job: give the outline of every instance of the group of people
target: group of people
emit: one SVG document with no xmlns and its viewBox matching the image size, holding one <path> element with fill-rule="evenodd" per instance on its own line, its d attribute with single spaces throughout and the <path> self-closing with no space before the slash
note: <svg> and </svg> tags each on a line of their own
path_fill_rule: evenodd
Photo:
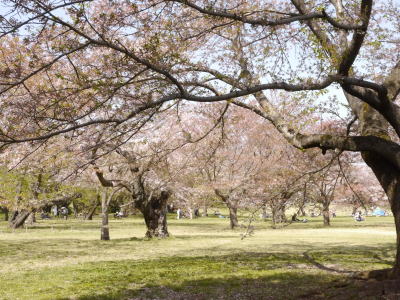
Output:
<svg viewBox="0 0 400 300">
<path fill-rule="evenodd" d="M 295 213 L 292 217 L 292 222 L 298 222 L 307 223 L 308 221 L 308 219 L 304 218 L 301 220 L 297 218 L 297 213 Z"/>
<path fill-rule="evenodd" d="M 55 204 L 51 209 L 52 215 L 55 216 L 60 216 L 67 220 L 69 212 L 69 211 L 67 207 L 64 207 L 64 206 L 59 209 L 58 208 Z M 40 215 L 41 219 L 51 219 L 51 218 L 48 213 L 44 212 L 43 211 Z"/>
<path fill-rule="evenodd" d="M 175 218 L 180 219 L 185 217 L 185 216 L 183 211 L 179 208 L 176 211 L 177 217 Z M 195 217 L 200 217 L 200 210 L 197 208 L 196 207 L 193 211 L 194 218 Z"/>
</svg>

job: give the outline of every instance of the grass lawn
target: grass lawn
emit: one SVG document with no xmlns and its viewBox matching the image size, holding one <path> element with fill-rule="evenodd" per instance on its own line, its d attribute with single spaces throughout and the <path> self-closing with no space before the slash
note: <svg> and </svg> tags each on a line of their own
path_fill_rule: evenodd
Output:
<svg viewBox="0 0 400 300">
<path fill-rule="evenodd" d="M 228 227 L 230 220 L 212 217 L 189 220 L 177 220 L 171 215 L 169 221 L 170 238 L 163 240 L 143 240 L 145 229 L 143 221 L 140 217 L 111 220 L 110 229 L 111 241 L 100 242 L 99 218 L 92 221 L 74 220 L 41 220 L 33 227 L 12 232 L 4 221 L 0 221 L 0 299 L 193 299 L 360 299 L 360 288 L 347 272 L 388 268 L 394 259 L 395 241 L 395 231 L 392 217 L 369 217 L 366 222 L 356 223 L 349 217 L 338 217 L 333 219 L 331 228 L 323 228 L 321 218 L 312 218 L 310 222 L 294 224 L 281 229 L 272 229 L 270 222 L 256 221 L 253 235 L 241 240 L 242 230 L 231 231 Z M 322 264 L 327 270 L 321 269 Z"/>
</svg>

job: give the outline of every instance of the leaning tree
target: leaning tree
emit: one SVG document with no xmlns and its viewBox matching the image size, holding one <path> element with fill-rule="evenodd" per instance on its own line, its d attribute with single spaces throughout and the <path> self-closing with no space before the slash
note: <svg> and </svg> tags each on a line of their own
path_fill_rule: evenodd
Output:
<svg viewBox="0 0 400 300">
<path fill-rule="evenodd" d="M 392 275 L 400 277 L 400 147 L 398 140 L 400 133 L 400 110 L 396 102 L 400 89 L 399 32 L 399 10 L 392 1 L 354 0 L 292 0 L 288 1 L 196 0 L 125 1 L 81 0 L 16 1 L 5 0 L 6 11 L 1 20 L 1 96 L 2 124 L 0 141 L 5 144 L 47 139 L 68 132 L 78 132 L 84 127 L 96 124 L 126 128 L 140 117 L 151 116 L 155 110 L 167 108 L 183 101 L 206 102 L 226 101 L 253 111 L 272 123 L 290 144 L 300 149 L 319 148 L 324 152 L 331 149 L 361 152 L 364 160 L 373 171 L 386 193 L 394 215 L 397 234 L 397 253 Z M 354 128 L 346 135 L 328 134 L 318 130 L 308 130 L 306 114 L 326 102 L 336 104 L 346 102 L 348 112 L 357 120 L 348 125 Z M 295 101 L 303 103 L 305 110 L 300 112 L 287 109 L 285 105 Z"/>
</svg>

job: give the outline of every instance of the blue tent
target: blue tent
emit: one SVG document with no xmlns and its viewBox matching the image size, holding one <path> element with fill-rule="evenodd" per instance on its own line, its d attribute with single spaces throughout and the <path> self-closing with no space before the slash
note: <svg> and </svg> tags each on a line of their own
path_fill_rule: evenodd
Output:
<svg viewBox="0 0 400 300">
<path fill-rule="evenodd" d="M 385 211 L 379 208 L 376 208 L 372 213 L 372 215 L 377 216 L 385 216 Z"/>
</svg>

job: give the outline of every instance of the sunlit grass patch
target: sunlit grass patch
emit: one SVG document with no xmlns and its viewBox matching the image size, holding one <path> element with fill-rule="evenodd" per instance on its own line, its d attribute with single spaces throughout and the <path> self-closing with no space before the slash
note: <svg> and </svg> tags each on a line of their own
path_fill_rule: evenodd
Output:
<svg viewBox="0 0 400 300">
<path fill-rule="evenodd" d="M 331 269 L 350 272 L 376 269 L 389 267 L 394 258 L 395 235 L 392 218 L 368 218 L 367 222 L 356 223 L 349 217 L 334 218 L 331 228 L 322 228 L 320 218 L 313 219 L 308 223 L 297 223 L 281 229 L 271 229 L 270 222 L 258 221 L 254 223 L 255 231 L 253 236 L 241 239 L 242 230 L 230 231 L 228 219 L 207 218 L 176 220 L 170 216 L 169 227 L 171 237 L 164 240 L 144 240 L 145 228 L 142 219 L 138 217 L 111 221 L 110 228 L 112 241 L 99 241 L 99 220 L 90 221 L 74 220 L 51 220 L 41 221 L 34 227 L 13 232 L 7 229 L 5 222 L 0 222 L 0 299 L 152 299 L 156 298 L 165 299 L 294 299 L 298 298 L 309 299 L 327 297 L 336 293 L 335 286 L 344 286 L 349 296 L 354 290 L 346 274 L 322 270 L 305 257 L 305 253 L 315 261 Z"/>
</svg>

